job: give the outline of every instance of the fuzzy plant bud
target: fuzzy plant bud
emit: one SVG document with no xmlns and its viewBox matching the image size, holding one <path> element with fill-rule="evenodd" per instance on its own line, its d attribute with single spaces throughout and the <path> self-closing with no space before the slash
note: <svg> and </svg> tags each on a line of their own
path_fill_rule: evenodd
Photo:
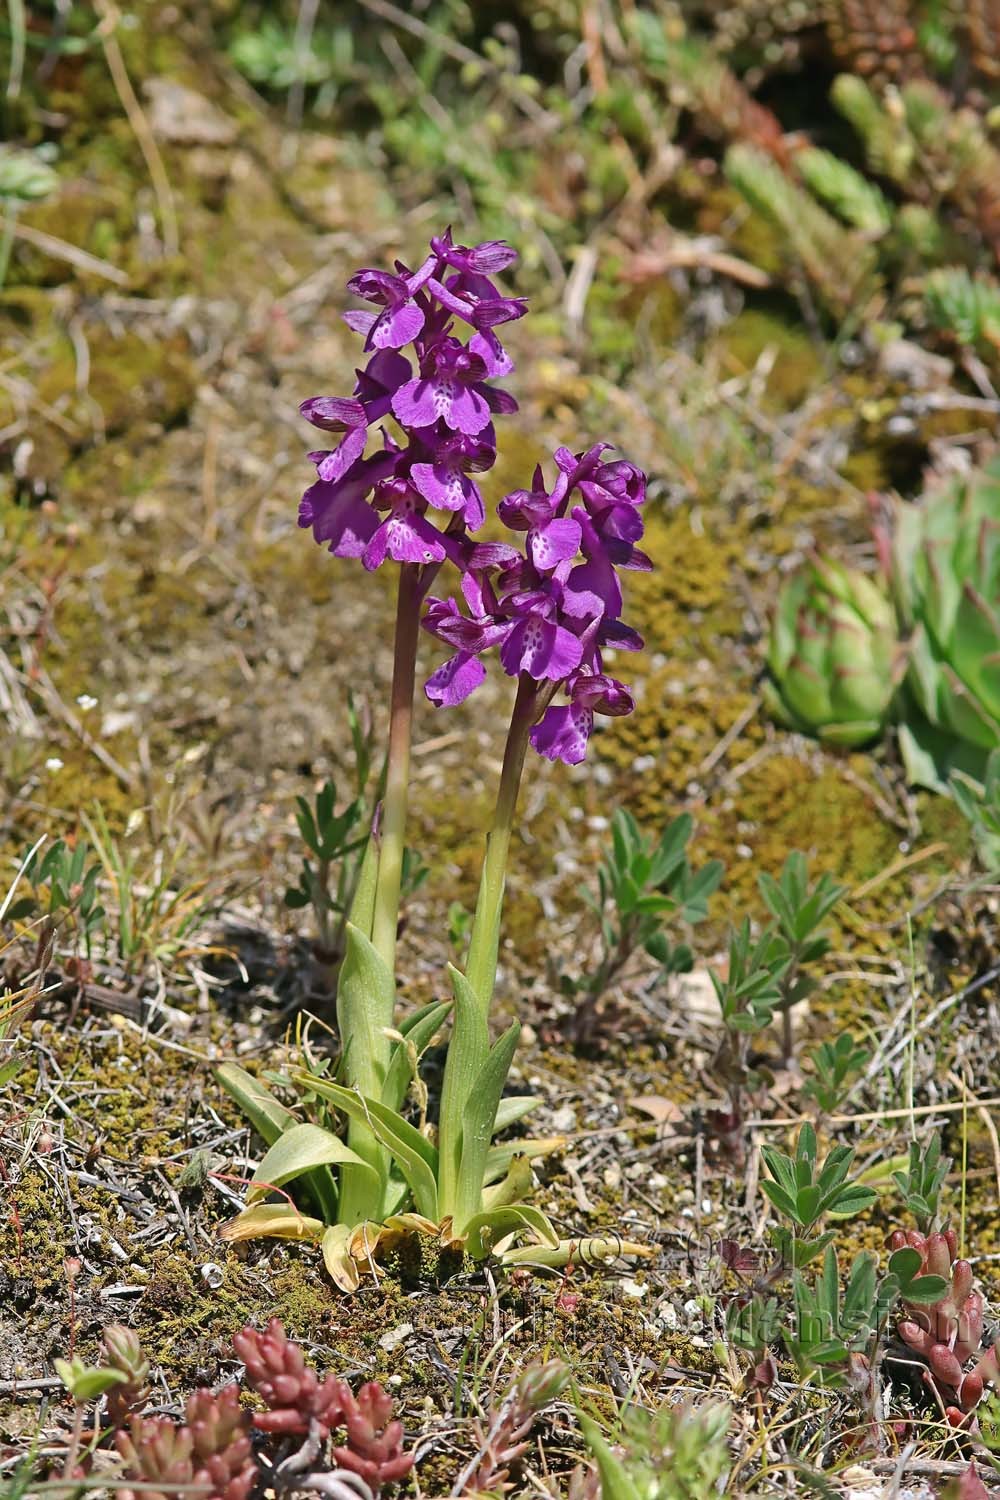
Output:
<svg viewBox="0 0 1000 1500">
<path fill-rule="evenodd" d="M 113 1427 L 121 1426 L 130 1412 L 142 1404 L 148 1392 L 149 1363 L 143 1352 L 137 1336 L 133 1331 L 121 1324 L 112 1324 L 105 1330 L 102 1342 L 106 1365 L 124 1375 L 124 1381 L 110 1388 L 107 1399 L 108 1418 Z"/>
<path fill-rule="evenodd" d="M 234 1351 L 246 1366 L 246 1381 L 264 1400 L 270 1410 L 254 1415 L 253 1422 L 258 1429 L 269 1433 L 307 1435 L 313 1422 L 323 1440 L 343 1420 L 345 1401 L 351 1394 L 345 1384 L 329 1374 L 321 1384 L 314 1370 L 307 1366 L 301 1349 L 287 1338 L 280 1320 L 272 1318 L 263 1333 L 248 1326 L 233 1338 Z"/>
<path fill-rule="evenodd" d="M 378 1382 L 367 1382 L 359 1389 L 356 1398 L 347 1391 L 343 1418 L 347 1433 L 347 1444 L 333 1450 L 334 1461 L 341 1467 L 359 1475 L 377 1495 L 382 1485 L 398 1481 L 409 1473 L 414 1461 L 413 1455 L 403 1450 L 403 1425 L 393 1417 L 393 1400 Z"/>
<path fill-rule="evenodd" d="M 516 1383 L 516 1399 L 524 1409 L 537 1412 L 560 1396 L 570 1380 L 570 1372 L 565 1363 L 559 1360 L 552 1360 L 545 1363 L 527 1367 Z"/>
</svg>

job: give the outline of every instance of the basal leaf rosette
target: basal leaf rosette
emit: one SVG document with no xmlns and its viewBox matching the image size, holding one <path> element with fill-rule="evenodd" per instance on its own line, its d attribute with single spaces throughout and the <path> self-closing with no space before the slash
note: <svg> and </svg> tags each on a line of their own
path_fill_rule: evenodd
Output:
<svg viewBox="0 0 1000 1500">
<path fill-rule="evenodd" d="M 768 658 L 770 677 L 765 690 L 771 712 L 785 724 L 835 746 L 855 747 L 874 739 L 884 727 L 894 687 L 893 670 L 897 641 L 892 606 L 880 587 L 871 579 L 826 557 L 814 556 L 782 585 L 771 631 Z"/>
<path fill-rule="evenodd" d="M 906 672 L 907 710 L 900 737 L 903 752 L 912 780 L 942 789 L 950 771 L 959 769 L 981 779 L 989 753 L 1000 745 L 1000 457 L 978 471 L 931 488 L 917 505 L 900 508 L 893 539 L 893 577 L 902 618 L 910 630 Z"/>
</svg>

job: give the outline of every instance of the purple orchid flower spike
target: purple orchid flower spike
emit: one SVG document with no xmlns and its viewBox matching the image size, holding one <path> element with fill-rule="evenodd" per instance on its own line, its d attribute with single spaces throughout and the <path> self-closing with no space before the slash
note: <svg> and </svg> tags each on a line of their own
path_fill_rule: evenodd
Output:
<svg viewBox="0 0 1000 1500">
<path fill-rule="evenodd" d="M 313 397 L 303 403 L 300 411 L 320 431 L 343 434 L 337 448 L 312 454 L 318 478 L 303 497 L 299 520 L 338 556 L 361 557 L 366 568 L 375 569 L 388 559 L 422 569 L 422 594 L 446 557 L 464 567 L 463 536 L 484 524 L 485 510 L 480 490 L 472 475 L 487 471 L 497 460 L 493 416 L 517 410 L 515 400 L 489 383 L 514 367 L 492 330 L 494 324 L 524 313 L 520 299 L 505 299 L 486 275 L 504 269 L 517 257 L 503 242 L 456 247 L 449 232 L 432 240 L 430 253 L 414 272 L 398 260 L 392 273 L 370 268 L 359 271 L 348 283 L 350 290 L 381 310 L 353 310 L 343 315 L 349 327 L 364 336 L 366 349 L 375 351 L 358 375 L 352 397 Z M 366 458 L 371 435 L 386 418 L 393 426 L 383 433 L 382 452 Z M 473 330 L 465 342 L 451 331 L 456 317 Z M 442 528 L 428 518 L 428 509 L 449 515 Z M 399 351 L 411 344 L 412 360 Z"/>
<path fill-rule="evenodd" d="M 609 445 L 601 443 L 579 456 L 561 448 L 557 454 L 557 476 L 551 492 L 546 489 L 543 471 L 537 466 L 530 489 L 512 491 L 499 502 L 497 515 L 512 531 L 525 533 L 524 554 L 490 559 L 482 546 L 462 551 L 456 559 L 465 570 L 462 587 L 469 614 L 463 615 L 454 601 L 438 601 L 423 622 L 428 630 L 455 650 L 426 685 L 430 700 L 444 707 L 463 701 L 484 679 L 475 660 L 491 647 L 499 644 L 502 670 L 519 679 L 518 709 L 539 754 L 574 764 L 584 757 L 596 714 L 616 715 L 630 712 L 634 704 L 627 688 L 602 670 L 601 648 L 638 650 L 643 639 L 621 619 L 622 591 L 617 568 L 642 566 L 645 559 L 633 543 L 643 530 L 638 506 L 645 495 L 644 475 L 626 461 L 602 462 Z M 567 689 L 569 704 L 551 707 L 552 695 L 561 685 Z M 568 512 L 575 493 L 583 500 Z"/>
</svg>

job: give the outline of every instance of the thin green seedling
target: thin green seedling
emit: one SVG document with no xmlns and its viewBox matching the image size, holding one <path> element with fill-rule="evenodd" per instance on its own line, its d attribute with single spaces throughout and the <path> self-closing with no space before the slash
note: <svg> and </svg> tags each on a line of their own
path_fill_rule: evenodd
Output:
<svg viewBox="0 0 1000 1500">
<path fill-rule="evenodd" d="M 813 1125 L 805 1123 L 800 1128 L 794 1156 L 790 1156 L 771 1146 L 761 1147 L 761 1155 L 769 1175 L 760 1185 L 772 1205 L 789 1224 L 780 1224 L 772 1230 L 772 1238 L 780 1255 L 793 1269 L 800 1269 L 823 1252 L 836 1235 L 833 1229 L 819 1231 L 818 1227 L 826 1216 L 849 1217 L 862 1211 L 876 1201 L 876 1191 L 848 1177 L 855 1158 L 854 1148 L 836 1145 L 820 1163 L 816 1135 Z"/>
<path fill-rule="evenodd" d="M 777 922 L 779 932 L 788 946 L 790 962 L 782 977 L 782 997 L 781 1001 L 783 1054 L 787 1062 L 793 1055 L 791 1008 L 804 1000 L 815 990 L 818 981 L 808 968 L 828 952 L 830 944 L 822 926 L 846 891 L 846 887 L 839 884 L 825 871 L 813 885 L 809 883 L 806 857 L 800 851 L 790 851 L 777 880 L 764 871 L 758 877 L 758 886 L 766 905 Z"/>
<path fill-rule="evenodd" d="M 812 1057 L 813 1076 L 807 1081 L 802 1090 L 804 1098 L 813 1100 L 822 1115 L 831 1115 L 841 1106 L 855 1078 L 867 1065 L 872 1058 L 869 1048 L 857 1042 L 850 1032 L 840 1034 L 833 1042 L 823 1041 Z"/>
</svg>

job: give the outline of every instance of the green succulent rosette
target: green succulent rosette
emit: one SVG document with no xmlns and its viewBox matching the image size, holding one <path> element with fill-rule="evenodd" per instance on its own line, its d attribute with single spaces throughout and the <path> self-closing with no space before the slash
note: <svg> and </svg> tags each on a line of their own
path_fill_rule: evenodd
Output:
<svg viewBox="0 0 1000 1500">
<path fill-rule="evenodd" d="M 957 770 L 982 781 L 990 752 L 1000 746 L 1000 460 L 999 456 L 969 475 L 953 478 L 927 491 L 918 504 L 901 506 L 893 536 L 893 579 L 902 623 L 909 633 L 900 744 L 910 777 L 917 783 L 945 790 L 949 775 Z"/>
<path fill-rule="evenodd" d="M 883 590 L 870 578 L 831 559 L 815 555 L 788 579 L 781 588 L 771 631 L 768 658 L 770 677 L 764 690 L 770 710 L 781 722 L 835 746 L 857 747 L 873 739 L 883 730 L 893 692 L 897 638 L 892 605 Z"/>
</svg>

